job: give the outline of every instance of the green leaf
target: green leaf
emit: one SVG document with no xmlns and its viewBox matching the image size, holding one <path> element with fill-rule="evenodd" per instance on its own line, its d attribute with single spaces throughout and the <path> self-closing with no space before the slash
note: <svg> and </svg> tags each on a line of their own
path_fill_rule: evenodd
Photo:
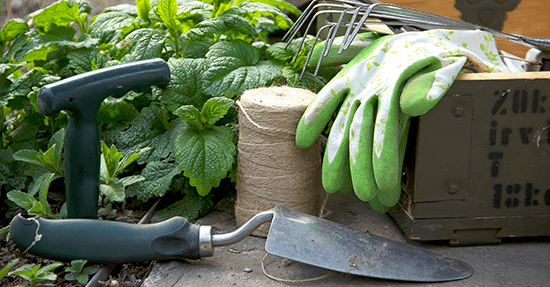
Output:
<svg viewBox="0 0 550 287">
<path fill-rule="evenodd" d="M 143 164 L 144 158 L 150 159 L 151 156 L 161 156 L 157 160 L 164 158 L 171 149 L 170 145 L 165 144 L 169 142 L 170 134 L 164 125 L 161 120 L 167 113 L 166 109 L 154 105 L 142 109 L 141 113 L 139 114 L 123 128 L 115 130 L 112 136 L 111 142 L 116 142 L 117 147 L 124 153 L 150 147 L 151 149 L 138 159 L 138 163 Z M 162 137 L 159 139 L 156 137 Z"/>
<path fill-rule="evenodd" d="M 78 5 L 72 5 L 66 1 L 60 1 L 48 7 L 36 14 L 32 14 L 33 21 L 38 27 L 42 28 L 45 32 L 49 32 L 53 26 L 68 26 L 72 23 L 80 23 L 80 18 Z"/>
<path fill-rule="evenodd" d="M 260 3 L 262 1 L 256 1 L 252 2 L 248 2 L 238 3 L 237 7 L 247 12 L 248 16 L 254 19 L 264 16 L 272 17 L 275 21 L 276 26 L 281 29 L 288 29 L 293 23 L 291 19 L 278 8 L 271 5 L 270 4 Z"/>
<path fill-rule="evenodd" d="M 2 279 L 9 271 L 10 270 L 18 263 L 19 259 L 12 259 L 7 265 L 0 270 L 0 279 Z"/>
<path fill-rule="evenodd" d="M 172 129 L 168 129 L 163 133 L 151 139 L 149 145 L 151 148 L 146 151 L 137 159 L 138 164 L 144 164 L 150 162 L 164 159 L 169 156 L 172 151 L 173 151 L 173 147 L 171 141 L 172 133 Z"/>
<path fill-rule="evenodd" d="M 87 262 L 87 260 L 73 260 L 70 262 L 71 266 L 65 268 L 65 272 L 70 272 L 79 273 L 83 271 L 84 267 Z"/>
<path fill-rule="evenodd" d="M 97 121 L 101 123 L 107 124 L 109 123 L 117 125 L 121 123 L 127 123 L 132 121 L 139 113 L 136 108 L 123 97 L 119 98 L 107 97 L 102 103 L 97 115 Z"/>
<path fill-rule="evenodd" d="M 178 8 L 178 4 L 176 0 L 159 0 L 157 7 L 157 12 L 160 17 L 166 26 L 170 29 L 174 31 L 180 30 L 180 23 L 177 19 Z"/>
<path fill-rule="evenodd" d="M 240 15 L 236 15 L 231 13 L 233 11 L 229 10 L 219 15 L 217 19 L 223 22 L 224 30 L 220 33 L 216 33 L 221 35 L 230 33 L 239 35 L 239 33 L 243 34 L 247 36 L 256 36 L 257 34 L 256 27 L 246 19 Z"/>
<path fill-rule="evenodd" d="M 126 39 L 131 39 L 132 43 L 130 50 L 130 54 L 126 55 L 122 60 L 122 62 L 131 62 L 148 59 L 157 58 L 161 56 L 164 46 L 165 34 L 157 29 L 144 28 L 144 29 L 135 30 L 126 37 Z"/>
<path fill-rule="evenodd" d="M 259 52 L 252 45 L 240 40 L 230 41 L 219 42 L 213 45 L 207 55 L 208 64 L 207 69 L 203 75 L 203 84 L 205 91 L 213 96 L 225 96 L 231 98 L 241 94 L 246 90 L 267 86 L 282 78 L 283 65 L 270 61 L 259 61 Z"/>
<path fill-rule="evenodd" d="M 116 175 L 116 171 L 119 165 L 119 160 L 123 157 L 122 153 L 118 152 L 118 150 L 115 145 L 112 145 L 110 149 L 102 140 L 101 142 L 101 147 L 102 153 L 100 167 L 100 177 L 102 181 L 109 182 L 114 179 Z"/>
<path fill-rule="evenodd" d="M 24 60 L 28 62 L 35 61 L 43 61 L 48 59 L 48 56 L 54 57 L 56 52 L 62 47 L 71 48 L 76 48 L 84 46 L 73 40 L 77 30 L 69 26 L 53 26 L 47 34 L 40 34 L 35 28 L 25 34 L 25 37 L 20 37 L 16 42 L 23 38 L 27 39 L 16 52 L 15 55 L 17 61 L 22 61 Z M 8 55 L 12 53 L 11 49 Z"/>
<path fill-rule="evenodd" d="M 100 268 L 96 266 L 89 266 L 85 268 L 84 269 L 83 271 L 87 274 L 90 275 L 92 275 L 96 273 L 100 270 Z"/>
<path fill-rule="evenodd" d="M 266 53 L 274 59 L 282 62 L 286 62 L 290 60 L 295 56 L 296 52 L 291 49 L 287 49 L 285 48 L 286 44 L 281 42 L 273 44 L 266 49 Z"/>
<path fill-rule="evenodd" d="M 189 177 L 191 186 L 195 186 L 199 195 L 205 195 L 209 193 L 212 187 L 217 187 L 221 179 L 226 177 L 228 172 L 232 166 L 236 152 L 236 147 L 233 141 L 233 132 L 229 127 L 221 126 L 214 126 L 199 133 L 191 129 L 184 129 L 176 139 L 174 143 L 175 154 L 179 164 L 180 169 L 184 171 L 184 176 Z"/>
<path fill-rule="evenodd" d="M 47 150 L 43 155 L 42 159 L 46 168 L 47 169 L 53 172 L 59 172 L 60 162 L 54 160 L 54 151 L 59 150 L 56 145 L 55 143 L 54 145 Z"/>
<path fill-rule="evenodd" d="M 70 2 L 68 3 L 77 4 L 79 8 L 79 13 L 85 13 L 90 14 L 92 10 L 91 4 L 87 2 L 89 1 L 83 0 L 67 0 Z"/>
<path fill-rule="evenodd" d="M 190 58 L 194 59 L 205 58 L 207 53 L 209 49 L 214 43 L 214 41 L 209 39 L 203 39 L 199 41 L 192 41 L 184 37 L 180 37 L 180 47 L 187 47 L 185 51 L 185 58 Z"/>
<path fill-rule="evenodd" d="M 144 202 L 153 197 L 162 197 L 169 188 L 173 178 L 180 173 L 177 163 L 171 162 L 169 159 L 164 161 L 159 161 L 149 162 L 143 170 L 141 174 L 146 179 L 140 183 L 137 192 L 137 199 Z"/>
<path fill-rule="evenodd" d="M 31 196 L 18 190 L 12 190 L 6 194 L 7 198 L 13 202 L 17 205 L 27 210 L 30 210 L 37 201 L 34 197 Z"/>
<path fill-rule="evenodd" d="M 30 30 L 29 26 L 23 19 L 15 18 L 17 19 L 12 19 L 5 23 L 3 27 L 0 31 L 0 46 L 6 46 L 6 44 L 14 40 L 25 33 Z"/>
<path fill-rule="evenodd" d="M 67 57 L 69 60 L 69 66 L 75 74 L 79 74 L 95 70 L 101 68 L 105 67 L 106 63 L 108 62 L 109 58 L 101 53 L 98 49 L 94 48 L 83 48 L 85 49 L 72 50 L 67 53 Z"/>
<path fill-rule="evenodd" d="M 77 272 L 71 272 L 73 273 L 69 273 L 64 276 L 64 279 L 68 281 L 72 281 L 76 280 L 76 278 L 81 274 Z M 67 270 L 71 267 L 68 267 L 64 270 L 69 271 Z"/>
<path fill-rule="evenodd" d="M 174 112 L 174 114 L 184 121 L 191 127 L 196 130 L 200 132 L 200 131 L 204 130 L 203 121 L 201 118 L 201 112 L 195 107 L 191 105 L 187 105 L 179 108 Z"/>
<path fill-rule="evenodd" d="M 125 187 L 142 181 L 146 178 L 140 175 L 136 175 L 134 176 L 130 176 L 122 178 L 120 180 L 124 186 Z"/>
<path fill-rule="evenodd" d="M 130 15 L 130 16 L 137 17 L 139 12 L 137 7 L 136 5 L 128 4 L 120 4 L 114 6 L 106 7 L 103 12 L 105 13 L 109 13 L 118 12 Z"/>
<path fill-rule="evenodd" d="M 48 265 L 41 268 L 40 269 L 36 274 L 36 279 L 38 279 L 38 281 L 47 280 L 55 281 L 58 278 L 55 274 L 50 272 L 50 271 L 59 267 L 63 266 L 63 264 L 59 263 L 55 263 Z"/>
<path fill-rule="evenodd" d="M 166 220 L 175 216 L 181 216 L 192 222 L 196 220 L 201 216 L 203 216 L 209 212 L 212 208 L 214 204 L 213 199 L 213 195 L 202 196 L 187 194 L 183 199 L 172 204 L 164 209 L 155 212 L 155 214 L 151 220 L 151 222 L 158 222 Z"/>
<path fill-rule="evenodd" d="M 30 196 L 34 196 L 38 193 L 48 192 L 47 191 L 52 181 L 60 177 L 61 176 L 57 175 L 53 172 L 41 170 L 42 171 L 36 170 L 35 169 L 35 174 L 33 175 L 34 179 L 34 181 L 28 192 Z"/>
<path fill-rule="evenodd" d="M 102 31 L 107 28 L 116 30 L 120 29 L 123 30 L 132 30 L 132 28 L 139 26 L 136 18 L 126 13 L 122 12 L 111 12 L 100 14 L 95 17 L 88 30 L 91 35 L 97 38 L 100 38 Z M 128 33 L 131 31 L 125 31 Z"/>
<path fill-rule="evenodd" d="M 34 276 L 40 267 L 40 265 L 30 264 L 26 264 L 13 271 L 12 271 L 7 274 L 11 276 L 13 275 L 17 275 L 26 280 L 30 282 L 33 280 Z"/>
<path fill-rule="evenodd" d="M 212 126 L 225 116 L 234 103 L 234 101 L 230 99 L 223 97 L 215 97 L 208 100 L 204 105 L 201 111 L 201 113 L 203 120 L 207 125 Z"/>
<path fill-rule="evenodd" d="M 13 151 L 9 148 L 4 150 L 0 150 L 0 188 L 5 188 L 6 190 L 17 189 L 23 189 L 27 188 L 26 181 L 31 174 L 32 176 L 32 169 L 30 164 L 26 162 L 20 161 L 16 161 L 13 157 Z"/>
<path fill-rule="evenodd" d="M 301 12 L 298 8 L 284 0 L 254 0 L 249 2 L 253 2 L 262 3 L 269 5 L 274 6 L 280 9 L 281 10 L 287 10 L 297 16 L 301 16 Z"/>
<path fill-rule="evenodd" d="M 169 58 L 168 63 L 170 68 L 171 76 L 170 82 L 167 88 L 163 89 L 162 93 L 160 96 L 160 101 L 165 104 L 170 111 L 174 111 L 183 105 L 188 105 L 201 106 L 206 100 L 206 98 L 203 87 L 201 86 L 202 74 L 206 68 L 204 59 L 181 59 Z"/>
<path fill-rule="evenodd" d="M 89 279 L 89 278 L 88 274 L 84 273 L 80 273 L 76 278 L 77 282 L 78 282 L 82 285 L 86 285 L 88 283 Z"/>
<path fill-rule="evenodd" d="M 138 9 L 138 17 L 147 22 L 149 21 L 148 15 L 150 10 L 151 10 L 150 1 L 151 0 L 136 0 L 136 5 Z"/>
<path fill-rule="evenodd" d="M 112 145 L 110 149 L 103 141 L 101 142 L 102 152 L 100 174 L 100 178 L 108 184 L 113 180 L 115 180 L 119 173 L 120 173 L 130 164 L 134 161 L 145 152 L 150 148 L 146 148 L 136 151 L 131 151 L 124 153 L 124 154 L 118 151 L 115 145 Z M 131 177 L 127 180 L 132 180 Z M 123 185 L 126 186 L 127 184 Z"/>
<path fill-rule="evenodd" d="M 43 160 L 43 154 L 40 152 L 32 150 L 21 150 L 16 152 L 12 155 L 15 160 L 27 162 L 41 167 L 45 167 L 45 164 Z"/>
<path fill-rule="evenodd" d="M 256 64 L 251 66 L 243 66 L 236 68 L 234 66 L 234 58 L 230 57 L 214 59 L 209 66 L 208 70 L 204 72 L 203 83 L 206 91 L 214 96 L 224 96 L 230 98 L 241 95 L 244 91 L 260 87 L 268 86 L 282 78 L 283 65 L 270 61 L 260 61 Z"/>
<path fill-rule="evenodd" d="M 8 93 L 13 96 L 14 95 L 21 95 L 25 96 L 29 94 L 33 89 L 33 87 L 40 87 L 48 83 L 51 83 L 60 80 L 60 77 L 50 75 L 43 73 L 43 71 L 37 69 L 33 69 L 20 77 L 16 79 L 10 87 Z"/>
<path fill-rule="evenodd" d="M 227 29 L 226 24 L 223 19 L 217 18 L 213 18 L 201 22 L 197 24 L 194 28 L 191 29 L 184 35 L 188 38 L 194 41 L 201 40 L 207 38 L 213 39 L 216 35 L 222 35 Z"/>
<path fill-rule="evenodd" d="M 234 41 L 223 41 L 215 43 L 210 49 L 206 56 L 210 60 L 214 60 L 220 58 L 230 58 L 234 61 L 231 67 L 238 67 L 246 65 L 252 65 L 256 64 L 259 60 L 260 56 L 259 51 L 250 44 L 244 41 L 240 40 Z"/>
<path fill-rule="evenodd" d="M 114 201 L 121 202 L 125 200 L 125 190 L 123 182 L 115 178 L 108 184 L 100 184 L 99 189 L 100 192 L 108 199 L 112 202 Z"/>
<path fill-rule="evenodd" d="M 319 76 L 314 76 L 311 72 L 307 71 L 305 72 L 303 77 L 300 79 L 301 72 L 302 71 L 298 72 L 289 67 L 285 67 L 282 72 L 283 76 L 286 80 L 288 85 L 292 87 L 304 88 L 312 91 L 317 92 L 326 85 L 327 81 L 323 78 Z"/>
<path fill-rule="evenodd" d="M 54 134 L 50 139 L 48 145 L 49 148 L 55 147 L 53 150 L 52 158 L 53 164 L 56 168 L 56 170 L 59 170 L 61 166 L 61 160 L 62 152 L 64 144 L 65 131 L 63 128 L 54 133 Z"/>
</svg>

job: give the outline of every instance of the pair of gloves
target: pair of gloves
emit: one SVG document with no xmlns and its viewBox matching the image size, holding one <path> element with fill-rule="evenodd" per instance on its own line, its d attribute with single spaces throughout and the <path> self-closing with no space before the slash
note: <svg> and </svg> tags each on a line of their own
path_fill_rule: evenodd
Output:
<svg viewBox="0 0 550 287">
<path fill-rule="evenodd" d="M 367 46 L 340 71 L 318 94 L 306 110 L 297 127 L 296 144 L 303 149 L 313 144 L 332 118 L 335 111 L 339 110 L 330 130 L 322 166 L 322 181 L 324 189 L 330 193 L 338 191 L 345 193 L 355 192 L 358 198 L 369 203 L 376 212 L 385 213 L 398 202 L 401 191 L 401 173 L 408 133 L 410 117 L 422 115 L 431 109 L 447 91 L 461 71 L 488 72 L 507 72 L 508 70 L 500 57 L 492 35 L 482 31 L 431 30 L 420 32 L 411 32 L 380 37 Z"/>
</svg>

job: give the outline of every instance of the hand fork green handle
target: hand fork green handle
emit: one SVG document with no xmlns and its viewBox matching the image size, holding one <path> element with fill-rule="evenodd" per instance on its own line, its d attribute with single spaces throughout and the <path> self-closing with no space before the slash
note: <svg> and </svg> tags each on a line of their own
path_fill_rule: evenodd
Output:
<svg viewBox="0 0 550 287">
<path fill-rule="evenodd" d="M 132 90 L 137 91 L 142 91 L 153 85 L 163 86 L 168 84 L 170 77 L 170 69 L 163 59 L 152 59 L 100 69 L 75 76 L 50 84 L 46 85 L 40 89 L 37 100 L 40 111 L 47 116 L 51 116 L 63 110 L 68 111 L 69 119 L 64 141 L 65 155 L 65 184 L 68 214 L 68 218 L 96 218 L 97 213 L 100 164 L 99 131 L 97 125 L 97 114 L 103 100 L 109 96 L 120 97 Z"/>
</svg>

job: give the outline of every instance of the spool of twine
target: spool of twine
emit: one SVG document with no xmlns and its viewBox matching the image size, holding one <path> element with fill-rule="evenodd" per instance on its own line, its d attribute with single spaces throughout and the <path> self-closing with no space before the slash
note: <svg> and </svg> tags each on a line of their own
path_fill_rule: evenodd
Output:
<svg viewBox="0 0 550 287">
<path fill-rule="evenodd" d="M 318 216 L 320 211 L 321 179 L 321 169 L 320 146 L 318 141 L 307 149 L 301 149 L 296 146 L 295 141 L 296 128 L 303 113 L 316 94 L 308 90 L 288 87 L 270 87 L 245 91 L 238 102 L 240 127 L 238 147 L 238 169 L 237 198 L 235 206 L 236 221 L 239 227 L 256 214 L 278 205 L 311 215 Z M 264 224 L 252 234 L 266 237 L 270 225 Z"/>
</svg>

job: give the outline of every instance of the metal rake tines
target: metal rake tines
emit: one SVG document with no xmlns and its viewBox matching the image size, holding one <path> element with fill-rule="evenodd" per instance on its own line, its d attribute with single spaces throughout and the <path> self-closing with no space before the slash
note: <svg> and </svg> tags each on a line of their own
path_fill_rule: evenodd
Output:
<svg viewBox="0 0 550 287">
<path fill-rule="evenodd" d="M 352 0 L 313 0 L 304 11 L 282 40 L 287 42 L 287 46 L 307 22 L 307 32 L 320 15 L 334 15 L 338 20 L 334 22 L 328 18 L 326 25 L 320 28 L 316 34 L 313 46 L 317 43 L 323 32 L 328 29 L 326 40 L 315 71 L 317 75 L 322 59 L 327 56 L 341 27 L 346 28 L 338 53 L 339 54 L 348 49 L 357 35 L 362 30 L 369 30 L 366 25 L 383 24 L 395 33 L 403 31 L 436 29 L 481 30 L 486 31 L 496 36 L 550 53 L 550 39 L 528 37 L 505 33 L 480 25 L 427 12 L 397 5 L 381 3 L 369 4 Z M 312 51 L 309 52 L 302 74 L 304 74 L 307 66 L 311 59 Z M 303 47 L 305 39 L 303 37 L 294 60 L 296 60 L 299 52 Z M 351 16 L 350 20 L 343 21 L 345 16 Z"/>
<path fill-rule="evenodd" d="M 355 26 L 358 25 L 354 19 L 361 14 L 361 10 L 365 9 L 368 15 L 372 9 L 368 4 L 355 1 L 339 1 L 340 4 L 329 3 L 327 2 L 318 3 L 314 0 L 310 4 L 283 38 L 283 41 L 286 41 L 288 46 L 296 35 L 306 22 L 309 19 L 306 31 L 309 31 L 312 25 L 318 17 L 324 14 L 339 14 L 338 21 L 336 22 L 329 22 L 318 30 L 312 48 L 316 45 L 320 37 L 324 30 L 328 29 L 327 38 L 320 58 L 315 71 L 315 75 L 317 74 L 323 58 L 327 56 L 340 27 L 343 26 L 348 26 L 347 33 Z M 313 48 L 309 53 L 304 66 L 301 75 L 302 78 L 311 59 Z M 301 50 L 302 49 L 306 38 L 304 37 L 301 41 L 294 59 L 295 62 Z M 344 22 L 343 20 L 345 15 L 352 15 L 352 21 Z M 357 27 L 356 31 L 360 31 L 361 27 Z M 326 9 L 317 11 L 319 8 Z M 354 35 L 351 41 L 356 36 Z"/>
<path fill-rule="evenodd" d="M 320 28 L 316 34 L 313 46 L 315 46 L 323 32 L 328 29 L 325 43 L 314 74 L 318 73 L 323 58 L 327 56 L 341 27 L 347 27 L 338 54 L 348 49 L 357 35 L 362 30 L 368 30 L 365 25 L 387 25 L 393 32 L 397 32 L 398 28 L 409 27 L 405 30 L 410 30 L 410 26 L 416 26 L 420 28 L 426 25 L 439 28 L 446 26 L 426 17 L 420 19 L 409 11 L 401 11 L 403 7 L 390 4 L 385 4 L 379 3 L 371 4 L 350 0 L 337 0 L 329 2 L 322 2 L 315 0 L 308 6 L 283 38 L 283 41 L 286 41 L 288 46 L 301 28 L 310 20 L 305 31 L 309 31 L 316 19 L 322 15 L 333 15 L 337 16 L 338 21 L 332 22 L 327 19 L 326 25 Z M 311 50 L 306 60 L 301 76 L 303 76 L 312 56 Z M 305 39 L 303 37 L 293 61 L 296 60 L 300 51 L 303 47 Z M 344 17 L 348 15 L 352 17 L 350 21 L 344 21 Z M 425 12 L 417 11 L 420 15 Z"/>
</svg>

